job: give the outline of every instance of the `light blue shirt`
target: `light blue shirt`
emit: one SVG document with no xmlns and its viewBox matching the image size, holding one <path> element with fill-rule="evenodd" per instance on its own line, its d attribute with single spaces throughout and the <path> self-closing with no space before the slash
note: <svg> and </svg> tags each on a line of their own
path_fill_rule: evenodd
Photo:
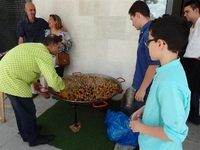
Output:
<svg viewBox="0 0 200 150">
<path fill-rule="evenodd" d="M 142 119 L 143 123 L 150 126 L 159 126 L 164 128 L 165 135 L 174 142 L 171 142 L 152 137 L 141 133 L 139 136 L 139 140 L 140 150 L 182 150 L 182 143 L 186 137 L 188 133 L 188 128 L 186 124 L 187 119 L 189 114 L 190 104 L 190 92 L 187 81 L 185 73 L 179 59 L 178 59 L 156 69 L 156 74 L 153 81 L 147 100 L 144 111 Z"/>
</svg>

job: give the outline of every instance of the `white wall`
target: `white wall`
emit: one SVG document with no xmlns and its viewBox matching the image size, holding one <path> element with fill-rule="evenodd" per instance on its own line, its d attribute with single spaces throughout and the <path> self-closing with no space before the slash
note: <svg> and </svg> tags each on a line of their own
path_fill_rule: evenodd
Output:
<svg viewBox="0 0 200 150">
<path fill-rule="evenodd" d="M 66 67 L 65 71 L 65 75 L 71 74 L 74 72 L 91 73 L 102 74 L 114 77 L 115 78 L 122 77 L 127 81 L 121 84 L 124 90 L 132 85 L 132 80 L 135 67 L 136 55 L 137 44 L 139 31 L 136 30 L 132 25 L 132 23 L 128 14 L 129 9 L 135 0 L 33 0 L 37 10 L 37 17 L 41 17 L 48 21 L 49 14 L 56 14 L 60 16 L 63 22 L 63 25 L 68 29 L 70 34 L 73 41 L 73 45 L 70 50 L 71 58 L 71 62 L 70 66 Z"/>
</svg>

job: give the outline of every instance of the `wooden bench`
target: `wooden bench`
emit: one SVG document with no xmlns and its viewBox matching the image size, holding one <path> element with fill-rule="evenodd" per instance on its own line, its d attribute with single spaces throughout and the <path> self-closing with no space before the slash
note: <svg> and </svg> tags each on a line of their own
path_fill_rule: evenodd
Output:
<svg viewBox="0 0 200 150">
<path fill-rule="evenodd" d="M 5 105 L 4 100 L 4 93 L 0 91 L 0 105 L 1 113 L 0 120 L 4 123 L 6 121 L 5 116 L 5 108 L 12 108 L 12 105 Z"/>
</svg>

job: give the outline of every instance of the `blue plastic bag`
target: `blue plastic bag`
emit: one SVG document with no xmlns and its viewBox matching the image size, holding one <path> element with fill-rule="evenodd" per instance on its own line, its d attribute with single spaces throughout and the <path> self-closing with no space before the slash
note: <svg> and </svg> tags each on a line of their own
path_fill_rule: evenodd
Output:
<svg viewBox="0 0 200 150">
<path fill-rule="evenodd" d="M 106 118 L 104 122 L 104 124 L 108 126 L 107 130 L 107 134 L 109 138 L 111 141 L 119 143 L 121 145 L 129 145 L 138 146 L 138 137 L 139 133 L 137 132 L 132 132 L 132 131 L 129 126 L 129 118 L 124 113 L 119 111 L 115 112 L 108 109 L 107 111 Z"/>
</svg>

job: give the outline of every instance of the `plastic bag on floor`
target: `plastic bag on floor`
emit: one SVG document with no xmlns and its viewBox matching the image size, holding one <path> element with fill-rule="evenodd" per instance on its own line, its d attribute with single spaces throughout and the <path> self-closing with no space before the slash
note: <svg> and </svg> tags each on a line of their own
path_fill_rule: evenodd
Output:
<svg viewBox="0 0 200 150">
<path fill-rule="evenodd" d="M 104 124 L 108 126 L 107 130 L 107 134 L 109 138 L 111 141 L 119 143 L 121 145 L 130 145 L 137 146 L 138 144 L 138 137 L 139 133 L 137 132 L 132 132 L 132 131 L 129 126 L 129 120 L 128 116 L 127 116 L 122 112 L 118 111 L 116 112 L 109 109 L 107 111 L 106 118 L 104 122 Z"/>
</svg>

